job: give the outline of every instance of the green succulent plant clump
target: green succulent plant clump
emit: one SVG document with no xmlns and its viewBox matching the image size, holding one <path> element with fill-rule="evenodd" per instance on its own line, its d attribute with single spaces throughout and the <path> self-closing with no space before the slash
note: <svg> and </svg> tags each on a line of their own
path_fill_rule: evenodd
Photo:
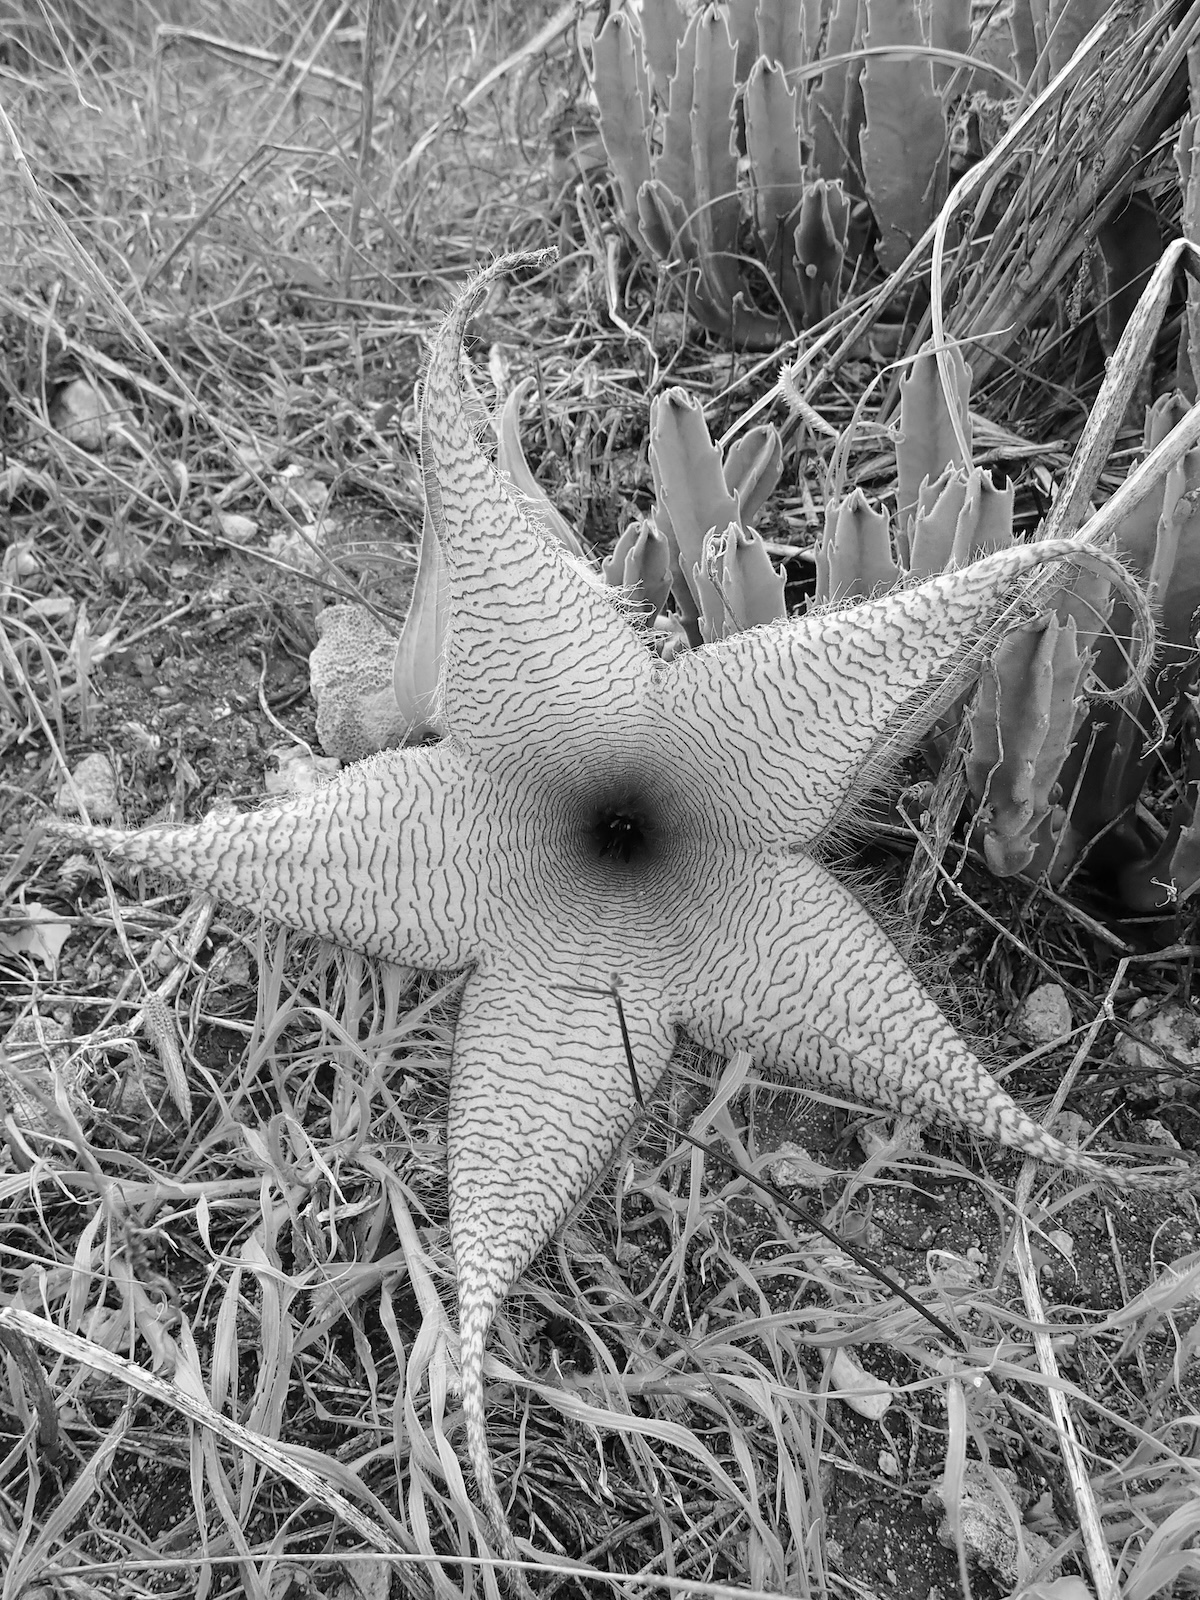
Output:
<svg viewBox="0 0 1200 1600">
<path fill-rule="evenodd" d="M 932 6 L 886 0 L 820 5 L 799 0 L 734 0 L 685 12 L 674 0 L 647 0 L 636 12 L 625 5 L 613 10 L 593 42 L 592 81 L 622 222 L 640 252 L 687 283 L 690 309 L 704 327 L 738 344 L 766 348 L 825 317 L 839 302 L 844 260 L 858 261 L 870 243 L 886 271 L 896 266 L 936 215 L 948 187 L 950 132 L 943 89 L 971 40 L 968 0 L 941 0 Z"/>
<path fill-rule="evenodd" d="M 1188 773 L 1199 776 L 1194 705 L 1197 660 L 1191 623 L 1200 601 L 1200 520 L 1188 489 L 1200 473 L 1200 453 L 1192 451 L 1136 513 L 1121 521 L 1113 552 L 1146 586 L 1158 610 L 1159 656 L 1144 684 L 1128 681 L 1142 628 L 1103 570 L 1083 570 L 1036 616 L 1010 631 L 986 666 L 967 716 L 966 780 L 974 806 L 972 834 L 997 876 L 1045 874 L 1060 883 L 1089 852 L 1127 910 L 1167 910 L 1200 886 L 1196 784 L 1190 776 L 1161 838 L 1149 834 L 1137 804 L 1160 762 L 1161 733 L 1182 734 Z M 883 592 L 1012 545 L 1014 492 L 962 457 L 955 438 L 970 440 L 970 368 L 957 351 L 950 351 L 959 427 L 953 428 L 932 352 L 926 349 L 903 379 L 896 451 L 899 490 L 896 526 L 858 491 L 829 503 L 818 558 L 818 601 L 841 600 Z M 1187 409 L 1179 394 L 1164 397 L 1148 409 L 1144 445 L 1150 451 Z M 926 740 L 926 752 L 936 765 L 952 740 Z"/>
</svg>

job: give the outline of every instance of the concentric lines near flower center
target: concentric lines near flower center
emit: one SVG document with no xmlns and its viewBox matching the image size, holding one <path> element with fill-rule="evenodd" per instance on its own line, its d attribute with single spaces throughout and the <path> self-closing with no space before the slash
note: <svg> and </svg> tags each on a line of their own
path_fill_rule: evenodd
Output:
<svg viewBox="0 0 1200 1600">
<path fill-rule="evenodd" d="M 463 405 L 459 354 L 467 320 L 487 285 L 514 262 L 506 259 L 479 276 L 455 306 L 434 343 L 422 400 L 422 461 L 429 509 L 446 564 L 453 616 L 442 669 L 442 743 L 381 754 L 349 769 L 319 793 L 248 816 L 136 832 L 55 824 L 53 831 L 132 863 L 154 866 L 272 919 L 384 960 L 433 969 L 467 969 L 453 1053 L 448 1132 L 451 1233 L 458 1274 L 462 1393 L 471 1463 L 502 1556 L 516 1555 L 490 1468 L 483 1405 L 483 1359 L 489 1324 L 509 1288 L 602 1169 L 639 1112 L 609 983 L 617 972 L 639 1083 L 650 1094 L 666 1070 L 679 1029 L 717 1050 L 747 1049 L 761 1066 L 897 1112 L 945 1116 L 1037 1157 L 1118 1183 L 1179 1184 L 1110 1168 L 1055 1141 L 1017 1107 L 969 1051 L 866 910 L 811 853 L 852 802 L 968 680 L 982 640 L 992 637 L 1021 575 L 1074 550 L 1067 542 L 1015 548 L 886 598 L 737 635 L 664 664 L 653 658 L 611 594 L 528 518 L 478 449 Z"/>
</svg>

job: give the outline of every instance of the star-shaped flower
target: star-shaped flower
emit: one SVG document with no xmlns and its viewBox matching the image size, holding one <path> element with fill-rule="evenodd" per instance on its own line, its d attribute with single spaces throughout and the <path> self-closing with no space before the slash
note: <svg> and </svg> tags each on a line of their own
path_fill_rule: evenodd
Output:
<svg viewBox="0 0 1200 1600">
<path fill-rule="evenodd" d="M 250 815 L 133 832 L 59 824 L 54 829 L 126 862 L 158 868 L 271 919 L 393 963 L 466 971 L 453 1055 L 448 1134 L 451 1235 L 458 1273 L 462 1392 L 471 1463 L 502 1554 L 515 1555 L 491 1471 L 482 1405 L 485 1338 L 503 1296 L 600 1172 L 639 1112 L 611 982 L 617 974 L 637 1080 L 648 1095 L 666 1071 L 678 1029 L 718 1051 L 747 1050 L 764 1067 L 900 1113 L 944 1116 L 1034 1156 L 1121 1184 L 1133 1179 L 1057 1142 L 1018 1108 L 957 1035 L 876 922 L 818 859 L 819 846 L 851 805 L 960 689 L 1026 573 L 1073 551 L 1068 542 L 1018 547 L 884 598 L 743 633 L 664 663 L 652 654 L 612 593 L 536 524 L 480 452 L 464 403 L 460 362 L 464 329 L 484 290 L 513 260 L 481 272 L 450 313 L 433 346 L 421 406 L 425 494 L 448 574 L 452 619 L 443 659 L 440 744 L 379 754 L 352 767 L 318 793 Z"/>
</svg>

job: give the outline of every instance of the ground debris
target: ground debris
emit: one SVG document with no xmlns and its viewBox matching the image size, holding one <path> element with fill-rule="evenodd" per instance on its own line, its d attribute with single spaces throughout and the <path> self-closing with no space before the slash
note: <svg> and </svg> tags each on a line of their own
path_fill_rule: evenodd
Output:
<svg viewBox="0 0 1200 1600">
<path fill-rule="evenodd" d="M 1061 1568 L 1050 1563 L 1053 1546 L 1045 1537 L 1026 1527 L 1015 1528 L 1013 1512 L 1021 1513 L 1029 1506 L 1031 1495 L 1021 1488 L 1015 1473 L 1006 1468 L 989 1467 L 978 1461 L 966 1461 L 958 1505 L 959 1530 L 968 1558 L 992 1574 L 1009 1593 L 1018 1585 L 1023 1550 L 1025 1562 L 1055 1577 Z M 926 1509 L 943 1513 L 937 1536 L 948 1549 L 955 1546 L 955 1533 L 946 1511 L 948 1489 L 944 1478 L 925 1494 Z"/>
<path fill-rule="evenodd" d="M 1063 987 L 1056 983 L 1045 983 L 1033 990 L 1018 1009 L 1013 1019 L 1013 1030 L 1023 1038 L 1036 1045 L 1049 1044 L 1069 1036 L 1073 1025 L 1069 1003 Z"/>
</svg>

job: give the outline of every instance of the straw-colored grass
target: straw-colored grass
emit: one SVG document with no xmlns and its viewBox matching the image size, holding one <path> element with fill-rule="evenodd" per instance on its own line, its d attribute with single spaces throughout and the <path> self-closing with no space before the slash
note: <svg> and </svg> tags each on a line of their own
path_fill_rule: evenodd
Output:
<svg viewBox="0 0 1200 1600">
<path fill-rule="evenodd" d="M 221 907 L 34 850 L 33 825 L 86 752 L 109 756 L 126 822 L 257 800 L 268 777 L 313 738 L 305 666 L 321 597 L 364 598 L 393 623 L 402 613 L 421 519 L 410 394 L 446 292 L 482 254 L 557 241 L 558 271 L 489 305 L 475 356 L 496 382 L 540 376 L 522 426 L 542 483 L 598 550 L 649 488 L 644 421 L 651 391 L 685 381 L 705 398 L 716 434 L 768 391 L 779 369 L 703 345 L 617 242 L 606 196 L 570 158 L 590 159 L 579 57 L 557 9 L 492 6 L 113 6 L 64 3 L 5 11 L 0 175 L 1 511 L 0 827 L 6 901 L 0 916 L 7 1108 L 0 1180 L 0 1596 L 497 1594 L 461 1461 L 443 1153 L 455 983 L 401 974 L 240 921 Z M 988 1153 L 871 1140 L 861 1116 L 694 1055 L 588 1204 L 507 1301 L 493 1337 L 488 1400 L 493 1451 L 515 1530 L 541 1553 L 537 1594 L 923 1595 L 959 1589 L 959 1553 L 938 1543 L 929 1490 L 989 1475 L 1015 1576 L 970 1575 L 975 1593 L 1150 1596 L 1194 1592 L 1199 1495 L 1195 1361 L 1200 1221 L 1191 1200 L 1109 1199 Z M 1139 1105 L 1196 1144 L 1186 1069 L 1166 1061 L 1139 1077 L 1115 1052 L 1133 998 L 1186 995 L 1197 942 L 1186 912 L 1165 952 L 1076 898 L 990 880 L 952 849 L 935 884 L 925 952 L 949 1007 L 995 1041 L 1025 993 L 1050 972 L 1070 991 L 1077 1034 L 1007 1064 L 1035 1103 L 1072 1067 L 1073 1104 L 1135 1142 Z M 1008 347 L 1027 387 L 993 365 L 991 450 L 1044 489 L 1064 477 L 1077 435 L 1046 426 L 1045 385 L 1072 381 L 1042 330 Z M 772 538 L 807 546 L 822 510 L 816 470 L 882 362 L 862 331 L 806 398 L 821 409 L 802 469 L 771 507 Z M 747 1180 L 776 1171 L 780 1144 L 805 1146 L 821 1167 L 806 1200 L 843 1239 L 882 1262 L 941 1328 Z M 1057 171 L 1033 128 L 1029 206 L 1081 254 L 1086 218 L 1062 219 Z M 837 1398 L 846 1351 L 892 1393 L 883 1419 L 862 1417 Z M 869 425 L 850 456 L 857 481 L 885 493 L 892 456 Z M 1006 221 L 992 235 L 996 292 L 1018 280 Z M 899 888 L 905 848 L 890 829 L 870 872 Z M 807 373 L 855 330 L 855 306 L 832 324 Z M 91 434 L 63 397 L 77 379 L 94 398 Z M 1088 1588 L 1047 1588 L 1046 1550 Z M 712 1146 L 706 1157 L 660 1119 Z"/>
</svg>

